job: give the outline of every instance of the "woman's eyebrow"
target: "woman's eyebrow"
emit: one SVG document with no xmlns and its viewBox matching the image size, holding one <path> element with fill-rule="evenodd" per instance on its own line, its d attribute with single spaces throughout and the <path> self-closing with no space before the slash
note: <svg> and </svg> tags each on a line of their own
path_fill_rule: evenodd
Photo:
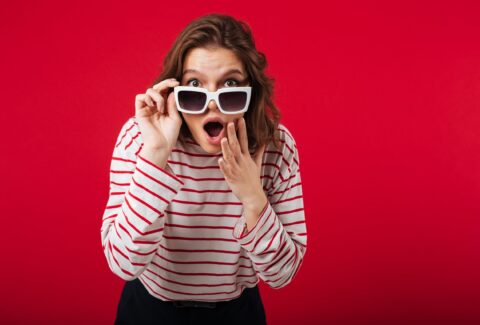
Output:
<svg viewBox="0 0 480 325">
<path fill-rule="evenodd" d="M 236 69 L 231 69 L 227 71 L 226 71 L 223 76 L 235 73 L 237 73 L 243 76 L 243 74 L 240 70 Z M 185 74 L 190 73 L 194 73 L 203 74 L 198 71 L 194 69 L 187 69 L 182 73 Z"/>
</svg>

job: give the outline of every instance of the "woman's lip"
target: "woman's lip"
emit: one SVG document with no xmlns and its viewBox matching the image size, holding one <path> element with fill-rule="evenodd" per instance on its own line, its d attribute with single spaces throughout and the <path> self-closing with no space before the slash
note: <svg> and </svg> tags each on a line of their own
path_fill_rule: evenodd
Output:
<svg viewBox="0 0 480 325">
<path fill-rule="evenodd" d="M 221 140 L 224 136 L 225 131 L 225 127 L 223 127 L 221 131 L 217 136 L 212 138 L 208 133 L 208 132 L 204 130 L 205 134 L 206 134 L 207 140 L 210 144 L 217 145 L 219 145 L 221 142 Z"/>
<path fill-rule="evenodd" d="M 205 126 L 207 123 L 212 122 L 218 122 L 222 124 L 223 125 L 227 124 L 226 123 L 222 118 L 218 117 L 209 117 L 204 120 L 202 125 Z"/>
</svg>

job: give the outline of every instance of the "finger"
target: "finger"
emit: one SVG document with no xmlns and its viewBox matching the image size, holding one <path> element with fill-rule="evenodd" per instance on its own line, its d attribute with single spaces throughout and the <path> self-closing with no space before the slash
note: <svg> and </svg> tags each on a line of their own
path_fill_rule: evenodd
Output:
<svg viewBox="0 0 480 325">
<path fill-rule="evenodd" d="M 145 100 L 146 96 L 145 94 L 140 94 L 136 96 L 135 101 L 135 115 L 138 117 L 148 117 L 152 115 L 152 108 L 147 105 Z"/>
<path fill-rule="evenodd" d="M 225 137 L 221 139 L 221 145 L 223 157 L 224 161 L 229 162 L 231 158 L 232 154 L 230 149 L 229 146 L 228 141 Z"/>
<path fill-rule="evenodd" d="M 180 117 L 179 113 L 177 109 L 174 92 L 171 92 L 168 97 L 167 100 L 167 114 L 170 116 L 176 116 Z"/>
<path fill-rule="evenodd" d="M 138 109 L 142 109 L 145 105 L 146 107 L 145 98 L 146 94 L 137 94 L 135 98 L 135 107 L 138 111 Z"/>
<path fill-rule="evenodd" d="M 241 156 L 241 151 L 239 143 L 237 137 L 235 128 L 235 124 L 234 122 L 230 122 L 227 126 L 228 142 L 232 152 L 235 157 L 238 158 Z"/>
<path fill-rule="evenodd" d="M 174 78 L 170 78 L 172 79 L 167 79 L 163 80 L 152 87 L 152 88 L 163 96 L 164 96 L 167 90 L 171 87 L 173 87 L 179 85 L 179 82 Z"/>
<path fill-rule="evenodd" d="M 145 101 L 147 105 L 147 106 L 151 107 L 155 106 L 152 99 L 148 94 L 149 93 L 146 93 L 145 100 Z"/>
<path fill-rule="evenodd" d="M 246 123 L 244 118 L 242 117 L 239 122 L 239 132 L 240 144 L 242 153 L 249 153 L 248 146 L 248 139 L 246 127 Z"/>
<path fill-rule="evenodd" d="M 229 181 L 231 178 L 231 167 L 225 162 L 223 158 L 219 158 L 218 162 L 219 164 L 220 169 L 224 176 L 227 181 Z"/>
<path fill-rule="evenodd" d="M 157 93 L 159 93 L 163 100 L 163 103 L 167 102 L 167 106 L 166 108 L 164 103 L 161 108 L 161 114 L 165 113 L 171 116 L 170 114 L 171 114 L 170 110 L 168 106 L 168 98 L 165 98 L 169 89 L 177 86 L 181 83 L 174 78 L 169 78 L 171 79 L 166 79 L 157 84 L 152 87 Z M 175 112 L 171 113 L 175 115 Z"/>
<path fill-rule="evenodd" d="M 221 144 L 223 155 L 223 159 L 225 162 L 227 164 L 233 168 L 237 168 L 238 166 L 232 151 L 226 138 L 224 138 L 221 140 Z"/>
<path fill-rule="evenodd" d="M 152 88 L 148 88 L 146 94 L 148 95 L 153 99 L 156 105 L 159 112 L 162 113 L 163 113 L 164 109 L 163 108 L 164 100 L 162 96 Z"/>
</svg>

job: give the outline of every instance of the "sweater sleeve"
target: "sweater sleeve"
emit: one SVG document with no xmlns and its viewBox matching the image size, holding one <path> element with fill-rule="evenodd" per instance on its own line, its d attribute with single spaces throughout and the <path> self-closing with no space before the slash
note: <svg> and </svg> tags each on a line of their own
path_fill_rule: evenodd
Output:
<svg viewBox="0 0 480 325">
<path fill-rule="evenodd" d="M 133 116 L 123 126 L 117 139 L 113 152 L 110 168 L 110 188 L 108 200 L 103 215 L 101 229 L 101 237 L 103 250 L 108 264 L 113 273 L 128 281 L 135 279 L 142 273 L 151 261 L 162 239 L 165 219 L 164 211 L 184 184 L 173 172 L 169 167 L 161 168 L 139 154 L 142 145 L 140 140 L 141 134 Z"/>
<path fill-rule="evenodd" d="M 244 214 L 240 217 L 233 230 L 233 235 L 247 252 L 260 278 L 272 288 L 281 288 L 290 283 L 301 266 L 307 247 L 307 236 L 304 212 L 303 199 L 298 151 L 294 141 L 290 134 L 285 134 L 285 143 L 281 159 L 280 170 L 274 179 L 272 188 L 268 192 L 268 201 L 263 209 L 255 226 L 247 232 Z"/>
</svg>

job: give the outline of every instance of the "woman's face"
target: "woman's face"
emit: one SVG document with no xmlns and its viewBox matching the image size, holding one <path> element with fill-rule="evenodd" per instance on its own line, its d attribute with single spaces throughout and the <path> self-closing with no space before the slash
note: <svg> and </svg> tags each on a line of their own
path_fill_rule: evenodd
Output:
<svg viewBox="0 0 480 325">
<path fill-rule="evenodd" d="M 181 82 L 181 86 L 188 86 L 205 88 L 210 91 L 215 91 L 219 88 L 228 87 L 248 86 L 247 75 L 242 63 L 231 50 L 223 48 L 215 48 L 211 49 L 201 48 L 193 48 L 188 51 L 184 60 L 182 77 Z M 226 126 L 230 122 L 234 121 L 236 130 L 238 130 L 238 126 L 237 122 L 245 113 L 233 114 L 224 114 L 219 110 L 215 101 L 211 100 L 208 104 L 206 111 L 201 114 L 195 114 L 181 113 L 192 135 L 197 143 L 208 153 L 219 153 L 222 151 L 220 142 L 216 143 L 212 142 L 204 128 L 204 125 L 207 119 L 216 118 L 220 118 L 224 123 L 224 130 L 223 137 L 227 137 L 226 130 Z"/>
</svg>

